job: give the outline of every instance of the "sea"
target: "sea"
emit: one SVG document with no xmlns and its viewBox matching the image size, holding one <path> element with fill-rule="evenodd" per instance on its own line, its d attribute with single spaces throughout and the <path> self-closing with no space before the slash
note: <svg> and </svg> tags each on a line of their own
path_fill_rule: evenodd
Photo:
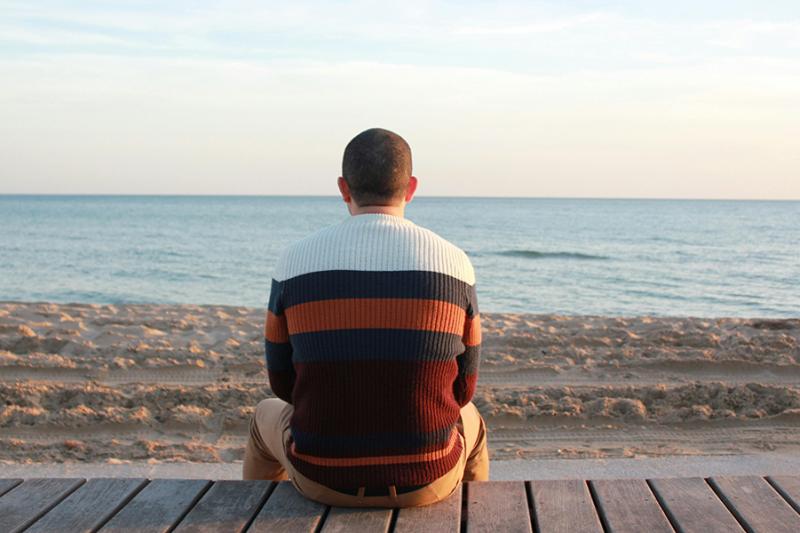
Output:
<svg viewBox="0 0 800 533">
<path fill-rule="evenodd" d="M 553 313 L 569 315 L 739 317 L 800 317 L 800 201 L 746 201 L 418 197 L 407 208 L 405 216 L 465 249 L 475 266 L 480 309 L 485 312 Z M 187 303 L 266 307 L 275 260 L 284 247 L 323 227 L 340 222 L 350 215 L 339 198 L 303 196 L 32 196 L 0 195 L 0 300 L 117 304 L 132 303 Z"/>
</svg>

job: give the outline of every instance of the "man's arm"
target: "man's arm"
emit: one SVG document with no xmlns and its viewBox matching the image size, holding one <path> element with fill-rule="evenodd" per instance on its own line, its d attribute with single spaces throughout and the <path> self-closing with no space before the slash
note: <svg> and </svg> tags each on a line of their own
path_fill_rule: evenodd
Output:
<svg viewBox="0 0 800 533">
<path fill-rule="evenodd" d="M 462 341 L 465 347 L 465 351 L 457 356 L 458 370 L 458 375 L 454 385 L 454 394 L 457 401 L 462 407 L 471 401 L 476 388 L 480 356 L 481 330 L 480 317 L 477 302 L 477 297 L 474 284 L 468 292 L 467 310 Z"/>
<path fill-rule="evenodd" d="M 265 329 L 265 347 L 267 367 L 270 385 L 272 390 L 277 397 L 289 403 L 292 401 L 292 392 L 295 379 L 295 372 L 292 362 L 292 347 L 290 343 L 286 319 L 282 302 L 282 284 L 273 279 L 267 313 Z"/>
</svg>

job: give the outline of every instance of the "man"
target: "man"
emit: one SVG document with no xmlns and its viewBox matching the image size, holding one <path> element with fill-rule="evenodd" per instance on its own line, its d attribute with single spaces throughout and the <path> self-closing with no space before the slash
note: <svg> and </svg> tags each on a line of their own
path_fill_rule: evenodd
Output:
<svg viewBox="0 0 800 533">
<path fill-rule="evenodd" d="M 487 480 L 489 464 L 485 425 L 471 400 L 476 386 L 481 334 L 473 268 L 464 251 L 404 218 L 404 209 L 416 191 L 409 146 L 399 135 L 383 129 L 370 129 L 353 138 L 345 149 L 338 187 L 351 216 L 294 244 L 279 258 L 271 289 L 265 331 L 268 375 L 275 398 L 260 402 L 252 420 L 243 468 L 245 479 L 291 479 L 298 491 L 310 499 L 337 506 L 409 507 L 434 503 L 452 494 L 461 480 Z"/>
</svg>

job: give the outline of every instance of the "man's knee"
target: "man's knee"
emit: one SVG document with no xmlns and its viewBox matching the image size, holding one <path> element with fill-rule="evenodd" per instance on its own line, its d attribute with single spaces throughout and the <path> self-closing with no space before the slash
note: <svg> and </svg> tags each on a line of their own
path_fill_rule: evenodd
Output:
<svg viewBox="0 0 800 533">
<path fill-rule="evenodd" d="M 269 453 L 269 448 L 264 439 L 265 432 L 270 433 L 279 429 L 275 426 L 279 423 L 280 414 L 287 404 L 281 400 L 276 398 L 268 398 L 259 402 L 256 407 L 249 425 L 250 440 L 255 446 L 255 447 L 263 452 Z"/>
<path fill-rule="evenodd" d="M 262 479 L 283 480 L 288 478 L 286 468 L 287 462 L 283 445 L 283 433 L 288 427 L 289 420 L 293 411 L 290 405 L 280 399 L 270 398 L 257 403 L 250 425 L 250 434 L 245 451 L 244 470 L 243 474 L 245 479 Z"/>
<path fill-rule="evenodd" d="M 262 400 L 257 404 L 256 409 L 256 414 L 260 413 L 264 414 L 268 412 L 280 412 L 288 404 L 284 401 L 278 398 L 267 398 Z"/>
<path fill-rule="evenodd" d="M 486 424 L 474 404 L 468 403 L 461 411 L 461 422 L 463 426 L 463 430 L 465 445 L 466 461 L 463 478 L 466 481 L 484 481 L 489 479 L 489 459 Z"/>
<path fill-rule="evenodd" d="M 461 419 L 463 427 L 465 442 L 469 452 L 480 446 L 482 440 L 486 440 L 486 430 L 484 421 L 476 407 L 471 401 L 461 409 Z"/>
<path fill-rule="evenodd" d="M 259 402 L 256 407 L 253 418 L 260 430 L 271 430 L 271 428 L 279 426 L 284 423 L 288 423 L 288 419 L 291 415 L 291 406 L 282 400 L 277 398 L 268 398 Z"/>
</svg>

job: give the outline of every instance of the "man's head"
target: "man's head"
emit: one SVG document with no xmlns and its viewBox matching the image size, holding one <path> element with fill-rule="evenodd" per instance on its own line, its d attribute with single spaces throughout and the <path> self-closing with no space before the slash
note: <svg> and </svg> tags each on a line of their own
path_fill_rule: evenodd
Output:
<svg viewBox="0 0 800 533">
<path fill-rule="evenodd" d="M 356 207 L 377 206 L 402 206 L 410 200 L 416 188 L 417 179 L 412 176 L 412 160 L 410 147 L 402 137 L 388 130 L 377 128 L 373 128 L 362 132 L 352 139 L 345 148 L 342 165 L 342 175 L 339 179 L 339 187 L 346 202 L 354 203 Z"/>
</svg>

